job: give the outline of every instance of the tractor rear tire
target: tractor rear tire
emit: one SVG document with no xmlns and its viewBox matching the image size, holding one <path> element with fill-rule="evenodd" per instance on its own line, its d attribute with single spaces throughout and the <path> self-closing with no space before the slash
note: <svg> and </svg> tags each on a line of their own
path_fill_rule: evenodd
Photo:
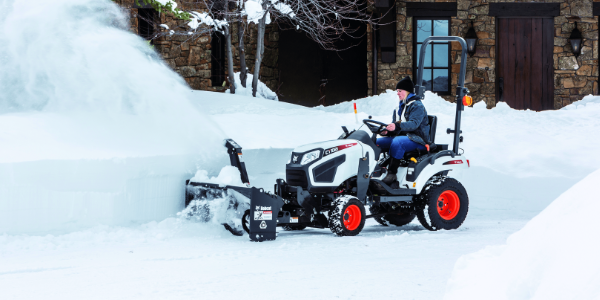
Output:
<svg viewBox="0 0 600 300">
<path fill-rule="evenodd" d="M 443 229 L 450 230 L 459 228 L 465 220 L 468 212 L 469 201 L 467 193 L 462 184 L 453 178 L 445 177 L 425 187 L 421 201 L 423 201 L 424 206 L 423 210 L 417 210 L 417 216 L 421 224 L 427 229 L 433 231 Z"/>
<path fill-rule="evenodd" d="M 356 236 L 361 232 L 364 226 L 366 217 L 365 208 L 362 202 L 355 197 L 346 195 L 334 200 L 333 207 L 329 213 L 328 225 L 331 231 L 338 236 Z"/>
<path fill-rule="evenodd" d="M 381 208 L 377 205 L 374 204 L 369 207 L 369 211 L 371 215 L 375 215 L 381 213 Z M 388 222 L 380 217 L 374 217 L 375 221 L 381 225 L 384 226 L 389 226 Z"/>
</svg>

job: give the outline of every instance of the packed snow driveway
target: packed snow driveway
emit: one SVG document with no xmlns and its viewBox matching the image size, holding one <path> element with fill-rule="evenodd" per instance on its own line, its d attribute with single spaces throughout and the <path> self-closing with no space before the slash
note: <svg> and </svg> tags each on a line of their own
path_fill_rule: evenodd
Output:
<svg viewBox="0 0 600 300">
<path fill-rule="evenodd" d="M 475 251 L 489 244 L 501 244 L 508 235 L 522 227 L 527 220 L 492 220 L 485 218 L 469 218 L 459 231 L 428 232 L 415 222 L 402 228 L 380 226 L 370 220 L 359 236 L 350 238 L 337 238 L 327 230 L 308 229 L 300 232 L 280 232 L 277 241 L 251 244 L 246 237 L 234 237 L 217 224 L 199 224 L 175 218 L 135 227 L 100 227 L 60 236 L 0 236 L 0 288 L 5 299 L 199 299 L 283 299 L 367 299 L 372 298 L 393 299 L 440 299 L 455 262 L 461 255 Z"/>
</svg>

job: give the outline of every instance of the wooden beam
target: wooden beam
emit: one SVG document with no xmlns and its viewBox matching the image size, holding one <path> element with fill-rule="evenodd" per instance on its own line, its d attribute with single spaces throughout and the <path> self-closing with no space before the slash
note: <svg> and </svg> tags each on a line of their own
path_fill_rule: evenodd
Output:
<svg viewBox="0 0 600 300">
<path fill-rule="evenodd" d="M 406 5 L 407 12 L 407 16 L 437 17 L 448 17 L 457 16 L 457 2 L 407 2 Z"/>
<path fill-rule="evenodd" d="M 560 3 L 490 3 L 489 10 L 489 16 L 504 17 L 554 17 L 560 15 Z"/>
</svg>

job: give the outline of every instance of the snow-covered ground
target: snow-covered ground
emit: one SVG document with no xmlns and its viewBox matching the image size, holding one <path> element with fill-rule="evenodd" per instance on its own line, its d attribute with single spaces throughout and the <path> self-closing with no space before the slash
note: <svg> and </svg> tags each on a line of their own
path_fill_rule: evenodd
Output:
<svg viewBox="0 0 600 300">
<path fill-rule="evenodd" d="M 519 289 L 510 290 L 506 299 L 531 299 L 537 287 L 552 284 L 561 271 L 579 270 L 564 263 L 582 263 L 590 253 L 562 245 L 543 257 L 557 262 L 547 271 L 540 262 L 522 263 L 556 244 L 586 240 L 580 247 L 597 248 L 592 217 L 580 220 L 569 202 L 581 204 L 575 208 L 593 211 L 595 173 L 563 195 L 569 188 L 600 167 L 600 157 L 595 154 L 600 147 L 600 97 L 590 97 L 558 111 L 537 112 L 512 110 L 502 103 L 490 111 L 481 103 L 463 113 L 463 148 L 472 165 L 468 172 L 457 175 L 467 188 L 471 204 L 467 220 L 458 231 L 427 232 L 416 222 L 400 228 L 379 226 L 370 219 L 360 236 L 337 238 L 327 230 L 308 229 L 300 232 L 281 232 L 274 242 L 250 243 L 247 237 L 234 237 L 215 222 L 199 223 L 176 216 L 183 208 L 184 181 L 202 169 L 201 176 L 214 177 L 229 163 L 221 140 L 229 136 L 243 147 L 251 184 L 271 190 L 276 178 L 284 178 L 284 165 L 295 146 L 339 137 L 342 125 L 358 129 L 351 102 L 327 107 L 307 108 L 277 101 L 228 94 L 192 91 L 150 51 L 144 41 L 125 31 L 127 21 L 113 3 L 103 0 L 73 0 L 37 1 L 34 10 L 29 0 L 0 0 L 0 41 L 0 145 L 0 299 L 228 299 L 239 298 L 262 299 L 363 299 L 367 298 L 422 299 L 460 298 L 483 299 L 480 293 L 494 278 L 503 277 L 501 293 L 520 283 Z M 398 101 L 393 91 L 356 101 L 360 120 L 372 115 L 375 120 L 389 121 Z M 429 113 L 439 116 L 436 143 L 449 143 L 445 129 L 453 125 L 455 106 L 428 92 L 424 101 Z M 570 225 L 588 226 L 581 234 L 570 235 Z M 591 285 L 580 285 L 590 291 L 581 298 L 599 297 Z M 482 266 L 503 266 L 491 277 Z M 589 264 L 586 274 L 598 273 L 598 264 Z M 555 295 L 564 295 L 568 289 L 554 285 Z M 505 246 L 485 248 L 506 243 L 507 237 L 523 228 Z M 526 225 L 558 196 L 556 203 Z M 466 291 L 473 284 L 479 285 L 468 298 Z M 578 260 L 562 260 L 576 254 Z M 551 230 L 558 230 L 555 242 Z M 542 233 L 546 240 L 533 238 Z"/>
</svg>

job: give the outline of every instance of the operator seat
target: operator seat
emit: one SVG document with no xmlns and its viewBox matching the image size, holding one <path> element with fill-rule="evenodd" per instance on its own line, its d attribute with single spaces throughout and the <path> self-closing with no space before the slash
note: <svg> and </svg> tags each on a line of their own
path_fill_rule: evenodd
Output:
<svg viewBox="0 0 600 300">
<path fill-rule="evenodd" d="M 431 143 L 429 144 L 430 148 L 430 152 L 438 152 L 441 150 L 447 149 L 447 145 L 435 145 L 435 137 L 437 126 L 437 117 L 432 115 L 428 115 L 428 119 L 430 127 L 429 135 Z M 409 159 L 412 157 L 418 157 L 427 154 L 427 150 L 420 150 L 416 149 L 418 150 L 409 151 L 404 154 L 404 159 Z"/>
<path fill-rule="evenodd" d="M 353 132 L 345 139 L 354 139 L 359 141 L 370 146 L 374 151 L 375 155 L 374 159 L 378 161 L 381 152 L 381 148 L 377 146 L 373 140 L 369 135 L 367 132 L 361 130 L 357 130 Z"/>
</svg>

